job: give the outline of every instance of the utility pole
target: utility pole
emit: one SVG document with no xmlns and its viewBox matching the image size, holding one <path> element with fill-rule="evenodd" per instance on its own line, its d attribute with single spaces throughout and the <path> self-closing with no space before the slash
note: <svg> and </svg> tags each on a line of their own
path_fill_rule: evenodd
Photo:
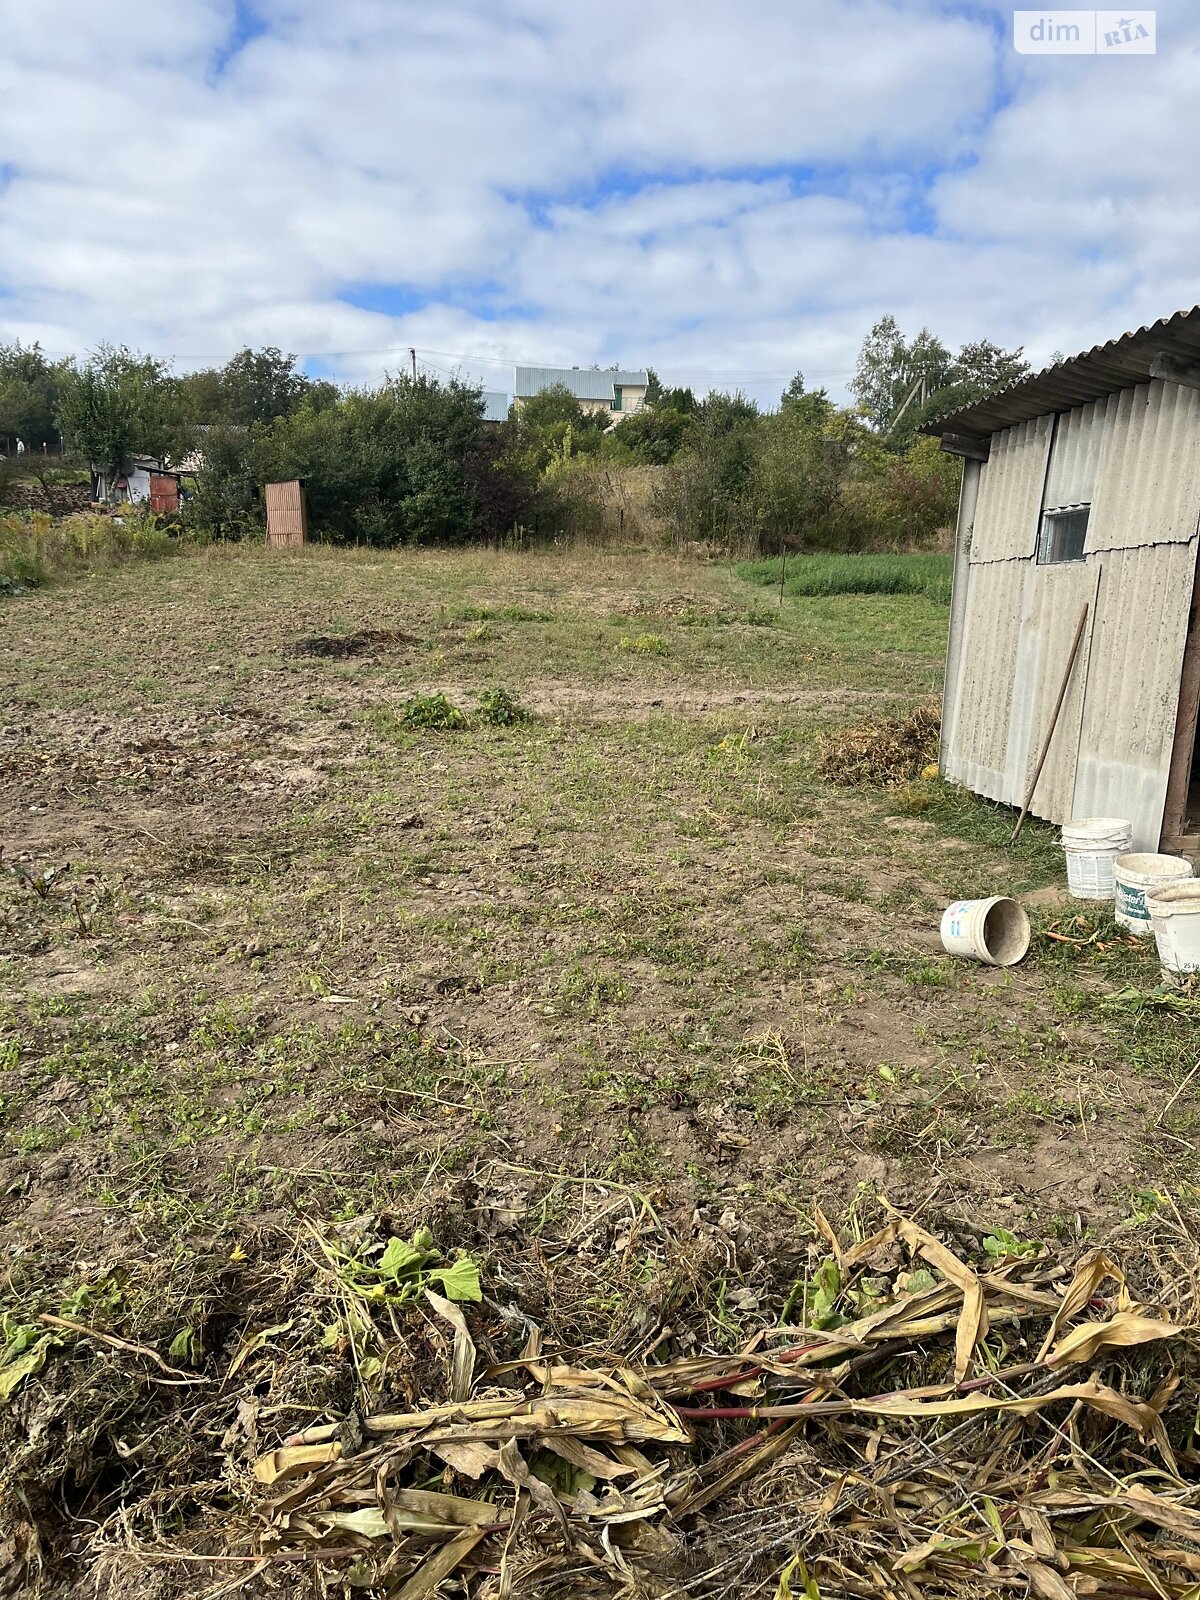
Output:
<svg viewBox="0 0 1200 1600">
<path fill-rule="evenodd" d="M 410 347 L 410 352 L 412 376 L 414 384 L 417 378 L 417 359 L 415 347 Z"/>
</svg>

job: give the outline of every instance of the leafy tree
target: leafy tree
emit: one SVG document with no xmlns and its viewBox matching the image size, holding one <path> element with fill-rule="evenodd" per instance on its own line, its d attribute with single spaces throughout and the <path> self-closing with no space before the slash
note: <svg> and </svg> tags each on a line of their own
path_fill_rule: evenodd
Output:
<svg viewBox="0 0 1200 1600">
<path fill-rule="evenodd" d="M 802 371 L 798 370 L 789 381 L 781 396 L 780 404 L 781 408 L 802 398 L 807 392 Z"/>
<path fill-rule="evenodd" d="M 1007 352 L 987 338 L 963 344 L 950 368 L 949 383 L 969 385 L 975 388 L 980 396 L 1007 386 L 1028 375 L 1030 371 L 1029 363 L 1024 359 L 1023 347 Z"/>
<path fill-rule="evenodd" d="M 184 454 L 188 439 L 178 385 L 165 363 L 153 356 L 136 354 L 126 347 L 102 344 L 81 364 L 72 363 L 63 372 L 57 420 L 64 437 L 99 470 L 114 476 L 127 456 L 136 452 L 157 456 Z"/>
<path fill-rule="evenodd" d="M 780 550 L 795 548 L 841 548 L 845 542 L 848 520 L 844 492 L 864 442 L 862 425 L 848 413 L 839 411 L 827 402 L 827 412 L 807 404 L 817 397 L 799 394 L 776 415 L 763 419 L 761 442 L 755 465 L 751 496 L 753 516 L 761 548 Z"/>
<path fill-rule="evenodd" d="M 516 414 L 522 459 L 527 470 L 541 472 L 555 459 L 568 459 L 574 455 L 593 453 L 599 449 L 610 419 L 606 414 L 585 411 L 576 397 L 565 384 L 555 384 L 524 400 Z"/>
<path fill-rule="evenodd" d="M 611 459 L 658 465 L 668 464 L 679 451 L 687 434 L 690 419 L 686 413 L 664 404 L 653 407 L 647 406 L 623 419 L 617 427 L 604 437 L 604 454 Z"/>
<path fill-rule="evenodd" d="M 656 370 L 651 367 L 647 369 L 647 385 L 645 397 L 645 403 L 652 406 L 658 403 L 662 398 L 664 393 L 662 383 Z"/>
<path fill-rule="evenodd" d="M 439 542 L 457 544 L 497 531 L 487 525 L 489 510 L 503 512 L 500 494 L 483 495 L 484 473 L 508 471 L 485 438 L 482 390 L 453 380 L 447 384 L 423 376 L 395 378 L 378 388 L 352 391 L 331 408 L 305 400 L 294 413 L 253 434 L 251 460 L 259 481 L 305 477 L 314 526 L 334 542 L 394 546 Z"/>
<path fill-rule="evenodd" d="M 209 368 L 190 374 L 180 380 L 192 421 L 203 426 L 224 423 L 248 427 L 273 422 L 276 418 L 292 415 L 304 401 L 321 410 L 337 400 L 337 387 L 323 380 L 313 380 L 296 368 L 296 354 L 281 352 L 277 347 L 269 346 L 256 351 L 246 346 L 218 369 Z"/>
<path fill-rule="evenodd" d="M 8 445 L 20 438 L 31 452 L 56 443 L 58 438 L 55 419 L 62 377 L 62 367 L 47 360 L 38 343 L 25 347 L 19 342 L 0 346 L 0 434 Z"/>
<path fill-rule="evenodd" d="M 922 384 L 927 398 L 945 385 L 951 366 L 950 353 L 940 340 L 925 327 L 910 341 L 906 340 L 894 317 L 888 315 L 878 320 L 864 342 L 850 388 L 868 419 L 877 430 L 886 434 L 904 410 L 922 402 L 914 392 Z"/>
<path fill-rule="evenodd" d="M 781 396 L 780 410 L 801 416 L 814 425 L 819 426 L 832 417 L 836 410 L 824 387 L 814 391 L 806 390 L 802 372 L 796 372 Z"/>
<path fill-rule="evenodd" d="M 257 510 L 257 493 L 251 457 L 251 439 L 247 428 L 221 423 L 205 428 L 202 440 L 202 463 L 195 477 L 192 492 L 184 507 L 185 522 L 225 538 L 240 536 L 254 524 Z"/>
<path fill-rule="evenodd" d="M 695 408 L 695 418 L 698 427 L 714 437 L 733 431 L 741 425 L 758 417 L 759 411 L 757 403 L 739 390 L 732 393 L 713 390 Z"/>
<path fill-rule="evenodd" d="M 972 401 L 1025 375 L 1029 370 L 1021 348 L 1009 352 L 987 339 L 965 343 L 953 359 L 940 338 L 923 328 L 911 341 L 906 340 L 894 318 L 887 315 L 876 323 L 864 343 L 851 387 L 865 414 L 893 450 L 905 450 L 925 422 Z"/>
<path fill-rule="evenodd" d="M 704 540 L 730 544 L 751 536 L 750 494 L 761 442 L 761 421 L 756 404 L 740 392 L 729 394 L 713 391 L 693 409 L 688 426 L 685 444 L 666 471 L 655 493 L 655 511 L 669 521 L 680 541 Z"/>
<path fill-rule="evenodd" d="M 689 416 L 696 411 L 697 404 L 693 390 L 689 387 L 674 387 L 664 392 L 659 403 L 664 406 Z"/>
</svg>

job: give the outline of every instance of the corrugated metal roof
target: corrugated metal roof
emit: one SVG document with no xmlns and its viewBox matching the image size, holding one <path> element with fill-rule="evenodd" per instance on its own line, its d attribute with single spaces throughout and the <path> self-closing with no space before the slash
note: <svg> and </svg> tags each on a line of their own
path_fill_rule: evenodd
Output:
<svg viewBox="0 0 1200 1600">
<path fill-rule="evenodd" d="M 1200 305 L 1134 330 L 1010 385 L 992 395 L 924 424 L 922 431 L 935 436 L 948 431 L 982 438 L 1015 424 L 1046 413 L 1072 409 L 1104 396 L 1148 382 L 1150 362 L 1162 351 L 1190 362 L 1200 361 Z"/>
<path fill-rule="evenodd" d="M 483 390 L 484 409 L 483 420 L 489 422 L 503 422 L 507 420 L 510 407 L 510 397 L 507 392 Z"/>
<path fill-rule="evenodd" d="M 528 398 L 556 385 L 563 385 L 578 399 L 612 401 L 614 385 L 644 388 L 648 382 L 648 372 L 619 369 L 569 368 L 517 366 L 515 370 L 514 391 L 517 398 Z"/>
</svg>

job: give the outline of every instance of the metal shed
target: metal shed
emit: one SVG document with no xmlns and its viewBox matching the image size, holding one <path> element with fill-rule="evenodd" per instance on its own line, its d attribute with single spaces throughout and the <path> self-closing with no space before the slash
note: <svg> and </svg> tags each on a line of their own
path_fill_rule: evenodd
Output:
<svg viewBox="0 0 1200 1600">
<path fill-rule="evenodd" d="M 957 529 L 940 760 L 944 775 L 995 801 L 1021 805 L 1051 720 L 1082 607 L 1089 608 L 1063 705 L 1032 800 L 1032 814 L 1057 823 L 1088 816 L 1125 816 L 1133 822 L 1135 849 L 1184 848 L 1193 854 L 1200 843 L 1200 765 L 1196 750 L 1197 703 L 1200 698 L 1200 630 L 1197 626 L 1197 549 L 1200 526 L 1200 313 L 1200 306 L 1119 337 L 933 422 L 925 429 L 965 461 Z"/>
</svg>

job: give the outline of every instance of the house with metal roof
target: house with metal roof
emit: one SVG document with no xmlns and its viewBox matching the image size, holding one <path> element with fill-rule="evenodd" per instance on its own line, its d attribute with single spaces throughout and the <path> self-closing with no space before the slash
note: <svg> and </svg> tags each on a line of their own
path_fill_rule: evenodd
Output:
<svg viewBox="0 0 1200 1600">
<path fill-rule="evenodd" d="M 990 799 L 1020 807 L 1034 782 L 1030 812 L 1054 823 L 1102 815 L 1130 819 L 1136 851 L 1200 847 L 1200 768 L 1195 741 L 1200 684 L 1197 559 L 1200 520 L 1200 306 L 1099 345 L 926 425 L 964 465 L 957 529 L 940 757 L 943 775 Z"/>
<path fill-rule="evenodd" d="M 586 412 L 613 413 L 613 420 L 642 408 L 648 385 L 648 373 L 644 370 L 605 369 L 572 367 L 568 368 L 516 366 L 514 378 L 514 398 L 518 411 L 524 401 L 552 387 L 562 386 L 572 393 Z"/>
</svg>

